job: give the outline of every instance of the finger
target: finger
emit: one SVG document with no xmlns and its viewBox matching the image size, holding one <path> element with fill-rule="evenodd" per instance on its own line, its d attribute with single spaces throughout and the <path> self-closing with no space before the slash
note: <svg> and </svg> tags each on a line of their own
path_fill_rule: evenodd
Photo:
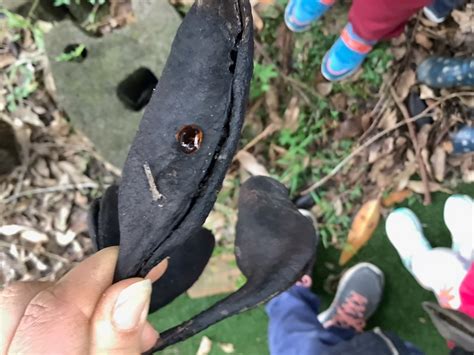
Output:
<svg viewBox="0 0 474 355">
<path fill-rule="evenodd" d="M 111 353 L 118 354 L 136 354 L 141 353 L 143 347 L 142 342 L 142 338 L 149 306 L 152 288 L 150 279 L 133 278 L 121 281 L 113 285 L 105 292 L 96 309 L 92 321 L 92 353 L 107 354 Z"/>
<path fill-rule="evenodd" d="M 148 350 L 153 346 L 154 346 L 159 337 L 159 334 L 149 322 L 146 322 L 143 329 L 141 337 L 141 351 L 142 353 Z"/>
<path fill-rule="evenodd" d="M 163 260 L 157 265 L 147 274 L 145 278 L 150 279 L 152 283 L 159 279 L 166 272 L 168 265 L 168 258 L 167 258 Z"/>
<path fill-rule="evenodd" d="M 83 354 L 88 352 L 90 341 L 90 328 L 89 324 L 90 318 L 85 316 L 77 307 L 68 303 L 56 295 L 53 286 L 41 291 L 30 301 L 17 327 L 14 335 L 9 347 L 8 353 L 15 354 L 58 354 L 62 353 L 73 354 Z"/>
<path fill-rule="evenodd" d="M 112 284 L 114 272 L 118 256 L 118 247 L 110 247 L 101 250 L 85 260 L 65 275 L 54 287 L 53 291 L 57 297 L 77 308 L 87 317 L 91 317 L 97 304 L 105 290 Z"/>
<path fill-rule="evenodd" d="M 51 286 L 51 282 L 19 282 L 10 285 L 0 292 L 0 354 L 5 354 L 23 315 L 30 301 L 41 291 Z"/>
<path fill-rule="evenodd" d="M 89 323 L 95 308 L 103 293 L 112 282 L 118 251 L 116 247 L 104 249 L 82 262 L 56 283 L 38 293 L 29 303 L 22 317 L 11 342 L 10 349 L 11 353 L 29 353 L 33 352 L 44 353 L 60 353 L 65 351 L 63 342 L 58 342 L 57 339 L 67 339 L 68 353 L 70 354 L 87 352 L 90 341 L 90 328 Z"/>
</svg>

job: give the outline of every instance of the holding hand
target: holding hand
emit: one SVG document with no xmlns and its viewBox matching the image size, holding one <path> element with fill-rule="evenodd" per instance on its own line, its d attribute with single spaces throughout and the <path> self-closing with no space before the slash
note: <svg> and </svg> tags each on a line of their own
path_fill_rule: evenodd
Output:
<svg viewBox="0 0 474 355">
<path fill-rule="evenodd" d="M 57 354 L 61 353 L 74 354 L 100 353 L 127 354 L 140 353 L 149 349 L 154 345 L 159 335 L 146 320 L 152 287 L 152 282 L 161 277 L 167 268 L 167 260 L 157 266 L 151 273 L 153 279 L 133 278 L 112 284 L 118 253 L 118 247 L 110 247 L 100 251 L 81 263 L 57 282 L 21 282 L 13 284 L 0 292 L 0 354 L 27 354 L 38 353 Z"/>
</svg>

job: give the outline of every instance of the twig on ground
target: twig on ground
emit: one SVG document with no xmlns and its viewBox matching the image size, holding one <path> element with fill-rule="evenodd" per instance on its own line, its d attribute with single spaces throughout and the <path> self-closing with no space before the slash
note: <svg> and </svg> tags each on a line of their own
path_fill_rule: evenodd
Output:
<svg viewBox="0 0 474 355">
<path fill-rule="evenodd" d="M 0 204 L 8 204 L 17 200 L 22 197 L 40 194 L 44 194 L 53 193 L 63 192 L 71 190 L 92 189 L 99 188 L 99 184 L 90 182 L 86 182 L 88 183 L 67 184 L 49 187 L 43 188 L 39 188 L 28 190 L 23 191 L 17 194 L 14 194 L 4 199 L 0 200 Z"/>
<path fill-rule="evenodd" d="M 419 114 L 406 120 L 399 122 L 393 127 L 380 132 L 375 135 L 354 150 L 347 156 L 338 163 L 328 174 L 318 181 L 313 184 L 309 187 L 301 192 L 300 195 L 305 195 L 309 193 L 322 186 L 332 178 L 348 163 L 356 156 L 376 141 L 385 135 L 405 125 L 409 122 L 414 122 L 424 116 L 430 111 L 444 102 L 451 99 L 458 97 L 470 96 L 474 96 L 474 93 L 470 92 L 461 92 L 448 95 L 445 97 L 440 99 L 435 103 L 427 108 Z"/>
<path fill-rule="evenodd" d="M 406 107 L 398 96 L 393 87 L 391 87 L 390 92 L 396 104 L 403 116 L 405 122 L 408 127 L 409 135 L 413 145 L 420 172 L 420 174 L 424 187 L 424 205 L 430 205 L 432 200 L 431 197 L 429 184 L 429 180 L 425 164 L 421 155 L 421 150 L 417 138 L 413 122 L 410 122 L 410 116 Z"/>
<path fill-rule="evenodd" d="M 366 138 L 370 136 L 379 123 L 389 105 L 387 104 L 392 100 L 389 100 L 389 88 L 395 81 L 396 76 L 394 73 L 389 80 L 383 83 L 378 93 L 379 99 L 374 107 L 370 113 L 370 115 L 372 118 L 372 122 L 370 126 L 362 135 L 358 140 L 359 143 L 363 142 Z"/>
<path fill-rule="evenodd" d="M 36 10 L 36 9 L 39 4 L 39 0 L 34 0 L 34 1 L 31 6 L 29 10 L 27 15 L 27 19 L 31 19 L 32 17 L 32 16 Z"/>
<path fill-rule="evenodd" d="M 262 140 L 271 135 L 279 129 L 280 127 L 274 123 L 270 123 L 262 132 L 255 137 L 240 150 L 238 151 L 246 151 L 250 149 L 260 142 Z M 236 156 L 238 155 L 236 154 L 233 159 L 234 161 L 237 160 Z"/>
<path fill-rule="evenodd" d="M 311 106 L 314 106 L 306 95 L 305 92 L 310 95 L 319 99 L 323 99 L 325 98 L 313 89 L 302 82 L 285 74 L 279 67 L 275 65 L 276 68 L 281 78 L 288 83 L 290 83 L 300 95 L 307 104 Z M 255 43 L 255 50 L 260 54 L 261 54 L 264 60 L 268 64 L 275 64 L 264 48 L 258 41 L 254 41 Z"/>
</svg>

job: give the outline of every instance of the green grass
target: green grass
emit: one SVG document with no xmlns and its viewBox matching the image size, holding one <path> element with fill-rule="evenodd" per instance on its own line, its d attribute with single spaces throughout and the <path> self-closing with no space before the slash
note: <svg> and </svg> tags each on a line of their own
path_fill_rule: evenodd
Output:
<svg viewBox="0 0 474 355">
<path fill-rule="evenodd" d="M 394 331 L 403 338 L 416 344 L 430 355 L 447 354 L 444 340 L 440 337 L 432 325 L 427 315 L 421 308 L 421 302 L 428 300 L 436 301 L 431 292 L 426 291 L 419 286 L 414 279 L 402 265 L 396 252 L 387 239 L 384 229 L 384 221 L 381 221 L 374 235 L 367 245 L 354 258 L 348 266 L 364 261 L 373 263 L 381 268 L 385 274 L 386 282 L 384 296 L 381 306 L 369 323 L 369 327 L 379 326 L 384 329 Z M 445 201 L 449 195 L 436 192 L 433 196 L 433 204 L 427 208 L 418 202 L 408 206 L 408 202 L 402 205 L 412 209 L 423 223 L 425 235 L 434 247 L 450 247 L 450 241 L 449 232 L 443 222 L 443 209 Z M 329 273 L 338 273 L 340 269 L 329 271 L 326 263 L 337 265 L 339 254 L 335 249 L 328 249 L 318 248 L 318 266 L 316 270 L 316 289 L 323 299 L 323 307 L 327 307 L 333 296 L 323 291 L 323 282 Z M 474 184 L 460 186 L 456 191 L 474 196 Z"/>
<path fill-rule="evenodd" d="M 266 329 L 267 325 L 267 317 L 262 307 L 255 309 L 225 320 L 209 328 L 205 331 L 183 342 L 164 350 L 159 354 L 172 355 L 190 355 L 196 353 L 200 343 L 202 336 L 206 335 L 212 340 L 213 346 L 210 355 L 225 354 L 218 345 L 220 343 L 232 343 L 235 348 L 234 355 L 261 355 L 268 354 Z M 182 296 L 170 305 L 166 307 L 162 310 L 150 316 L 150 320 L 160 332 L 168 328 L 188 319 L 193 315 L 207 308 L 222 297 L 210 297 L 202 299 L 191 300 L 186 296 Z"/>
<path fill-rule="evenodd" d="M 384 231 L 384 223 L 382 220 L 373 237 L 366 246 L 354 257 L 349 266 L 362 261 L 373 262 L 385 272 L 386 283 L 383 301 L 379 309 L 369 323 L 368 328 L 377 326 L 397 333 L 403 338 L 416 344 L 427 354 L 432 355 L 447 354 L 445 342 L 438 334 L 421 307 L 421 302 L 428 300 L 435 301 L 434 295 L 420 287 L 402 265 L 394 248 L 389 244 Z M 217 343 L 232 343 L 235 347 L 235 354 L 256 355 L 268 354 L 267 345 L 267 318 L 262 307 L 223 321 L 205 331 L 186 341 L 166 349 L 162 354 L 195 354 L 203 335 L 208 336 L 213 342 L 212 354 L 224 354 Z M 429 207 L 425 207 L 418 202 L 411 203 L 410 207 L 425 225 L 425 234 L 433 246 L 449 246 L 450 238 L 442 218 L 443 207 L 448 194 L 436 193 L 433 197 L 433 204 Z M 171 305 L 149 317 L 151 322 L 161 331 L 186 319 L 214 303 L 219 297 L 192 300 L 183 295 Z M 334 295 L 323 290 L 324 282 L 330 274 L 336 274 L 341 271 L 339 267 L 333 268 L 329 265 L 336 265 L 340 252 L 332 248 L 325 249 L 321 244 L 318 250 L 318 260 L 315 275 L 315 291 L 321 296 L 323 309 L 328 306 Z M 460 186 L 456 191 L 474 196 L 474 184 Z"/>
</svg>

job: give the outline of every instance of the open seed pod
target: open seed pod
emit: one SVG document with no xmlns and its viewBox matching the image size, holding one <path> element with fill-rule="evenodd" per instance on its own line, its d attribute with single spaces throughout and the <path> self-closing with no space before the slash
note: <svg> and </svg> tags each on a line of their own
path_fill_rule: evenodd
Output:
<svg viewBox="0 0 474 355">
<path fill-rule="evenodd" d="M 168 259 L 168 267 L 166 273 L 158 281 L 153 284 L 153 290 L 149 313 L 152 313 L 166 305 L 188 289 L 195 283 L 203 271 L 208 262 L 214 248 L 215 242 L 214 237 L 211 232 L 201 227 L 192 237 L 187 239 L 180 247 L 173 250 Z M 96 200 L 92 205 L 89 212 L 89 229 L 96 251 L 107 247 L 120 245 L 120 235 L 118 217 L 118 203 L 117 199 L 118 189 L 118 185 L 112 185 L 106 191 L 102 198 Z"/>
<path fill-rule="evenodd" d="M 241 187 L 239 201 L 239 213 L 235 248 L 235 252 L 238 266 L 247 279 L 246 283 L 237 291 L 196 316 L 187 322 L 161 333 L 160 338 L 152 351 L 156 351 L 183 340 L 201 331 L 223 319 L 252 308 L 270 299 L 293 285 L 312 264 L 318 240 L 312 222 L 301 214 L 290 200 L 286 188 L 275 180 L 267 177 L 260 176 L 251 178 Z"/>
<path fill-rule="evenodd" d="M 201 228 L 214 203 L 219 189 L 238 145 L 247 99 L 253 61 L 252 54 L 253 46 L 251 8 L 248 0 L 198 0 L 188 13 L 177 32 L 170 54 L 154 94 L 147 107 L 124 167 L 118 195 L 120 234 L 120 248 L 116 280 L 137 276 L 145 276 L 155 265 L 168 256 Z"/>
<path fill-rule="evenodd" d="M 110 187 L 103 196 L 92 205 L 89 218 L 91 234 L 98 249 L 119 244 L 120 248 L 115 280 L 145 275 L 163 259 L 169 258 L 169 266 L 164 276 L 153 285 L 151 312 L 162 307 L 191 286 L 201 273 L 212 253 L 214 242 L 212 234 L 201 227 L 212 207 L 237 147 L 243 122 L 253 64 L 252 52 L 253 46 L 251 8 L 248 0 L 198 0 L 185 17 L 176 35 L 166 66 L 141 122 L 124 167 L 120 185 Z M 316 240 L 313 224 L 300 214 L 288 198 L 288 194 L 284 186 L 269 178 L 255 177 L 242 186 L 239 204 L 239 216 L 235 251 L 239 267 L 247 278 L 246 284 L 236 292 L 184 324 L 164 332 L 154 350 L 160 349 L 189 337 L 222 319 L 258 305 L 291 286 L 302 274 L 314 255 Z"/>
</svg>

